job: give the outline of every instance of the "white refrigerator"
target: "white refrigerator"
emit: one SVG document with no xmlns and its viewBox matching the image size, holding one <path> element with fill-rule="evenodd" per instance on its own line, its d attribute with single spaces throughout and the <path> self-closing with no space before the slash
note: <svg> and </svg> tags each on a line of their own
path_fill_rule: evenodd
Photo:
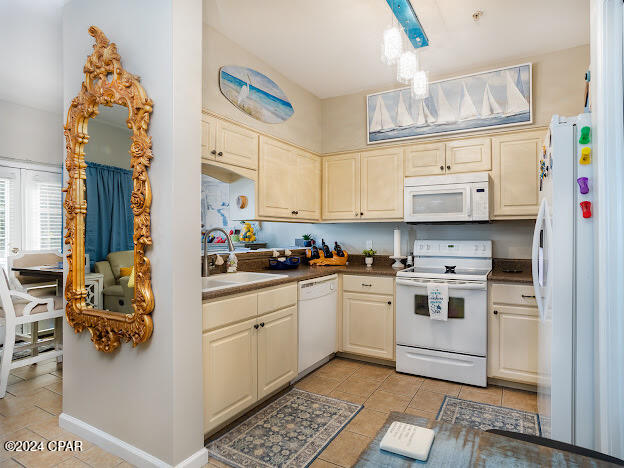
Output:
<svg viewBox="0 0 624 468">
<path fill-rule="evenodd" d="M 593 295 L 594 288 L 593 267 L 593 217 L 585 217 L 589 214 L 587 202 L 593 203 L 593 180 L 591 154 L 591 131 L 588 142 L 583 137 L 583 127 L 591 127 L 591 114 L 582 114 L 573 118 L 553 117 L 544 145 L 539 169 L 540 207 L 534 233 L 532 257 L 534 286 L 539 310 L 538 404 L 543 436 L 589 448 L 594 447 L 594 369 L 593 365 L 594 333 Z"/>
</svg>

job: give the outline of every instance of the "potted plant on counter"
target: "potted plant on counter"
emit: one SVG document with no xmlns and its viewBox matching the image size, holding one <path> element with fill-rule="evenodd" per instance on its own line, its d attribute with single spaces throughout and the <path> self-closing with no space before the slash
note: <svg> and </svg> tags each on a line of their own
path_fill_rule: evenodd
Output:
<svg viewBox="0 0 624 468">
<path fill-rule="evenodd" d="M 305 234 L 300 238 L 296 238 L 295 241 L 295 245 L 299 247 L 311 247 L 313 243 L 313 235 L 311 234 Z"/>
<path fill-rule="evenodd" d="M 367 267 L 371 267 L 373 263 L 373 258 L 376 253 L 376 251 L 372 249 L 366 249 L 362 251 L 362 253 L 365 257 L 365 263 Z"/>
</svg>

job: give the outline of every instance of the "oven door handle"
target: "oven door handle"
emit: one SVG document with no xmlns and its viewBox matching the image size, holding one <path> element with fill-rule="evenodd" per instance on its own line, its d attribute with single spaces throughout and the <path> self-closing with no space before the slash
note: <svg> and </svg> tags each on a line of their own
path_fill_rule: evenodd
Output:
<svg viewBox="0 0 624 468">
<path fill-rule="evenodd" d="M 398 279 L 397 277 L 396 282 L 397 285 L 402 285 L 416 287 L 427 287 L 427 285 L 431 283 L 436 284 L 447 284 L 450 290 L 487 290 L 487 283 L 463 283 L 465 284 L 452 283 L 438 282 L 434 281 L 424 282 L 412 280 Z"/>
</svg>

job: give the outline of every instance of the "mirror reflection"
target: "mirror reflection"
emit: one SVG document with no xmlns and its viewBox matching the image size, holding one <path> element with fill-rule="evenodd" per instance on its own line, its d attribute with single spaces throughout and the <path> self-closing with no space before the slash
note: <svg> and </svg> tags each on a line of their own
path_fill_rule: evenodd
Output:
<svg viewBox="0 0 624 468">
<path fill-rule="evenodd" d="M 130 202 L 133 185 L 129 151 L 131 142 L 131 133 L 127 126 L 128 110 L 124 106 L 115 105 L 111 107 L 100 106 L 98 115 L 88 122 L 89 141 L 85 148 L 87 213 L 85 219 L 85 252 L 88 257 L 85 276 L 88 306 L 113 312 L 133 313 L 132 300 L 134 296 L 134 274 L 133 215 Z"/>
</svg>

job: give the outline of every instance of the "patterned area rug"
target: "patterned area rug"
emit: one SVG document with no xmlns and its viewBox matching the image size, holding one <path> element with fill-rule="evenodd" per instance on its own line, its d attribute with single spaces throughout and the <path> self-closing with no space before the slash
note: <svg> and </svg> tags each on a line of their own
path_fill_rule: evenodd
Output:
<svg viewBox="0 0 624 468">
<path fill-rule="evenodd" d="M 541 429 L 539 415 L 534 413 L 482 403 L 460 399 L 454 397 L 446 396 L 439 411 L 436 419 L 440 421 L 468 426 L 482 430 L 495 429 L 499 429 L 533 435 L 541 436 Z"/>
<path fill-rule="evenodd" d="M 241 423 L 216 440 L 205 445 L 211 456 L 229 465 L 237 467 L 307 467 L 360 410 L 363 406 L 296 389 L 293 389 Z"/>
</svg>

